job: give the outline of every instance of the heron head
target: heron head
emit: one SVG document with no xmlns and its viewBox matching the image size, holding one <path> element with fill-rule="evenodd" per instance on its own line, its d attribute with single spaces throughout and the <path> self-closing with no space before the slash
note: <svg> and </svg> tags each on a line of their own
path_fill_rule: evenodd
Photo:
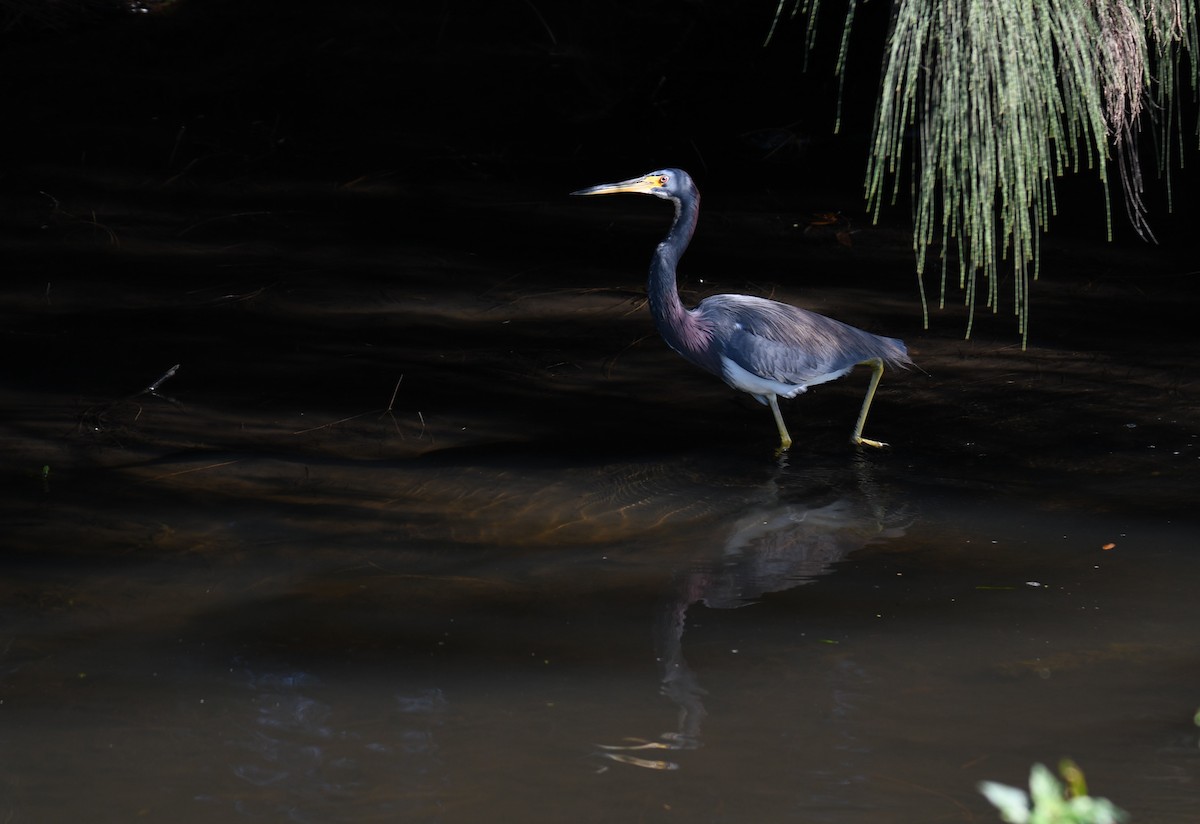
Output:
<svg viewBox="0 0 1200 824">
<path fill-rule="evenodd" d="M 677 200 L 694 187 L 690 176 L 681 169 L 669 168 L 656 171 L 620 182 L 599 185 L 576 191 L 570 194 L 587 196 L 592 195 L 624 193 L 637 193 L 653 195 L 660 198 Z"/>
</svg>

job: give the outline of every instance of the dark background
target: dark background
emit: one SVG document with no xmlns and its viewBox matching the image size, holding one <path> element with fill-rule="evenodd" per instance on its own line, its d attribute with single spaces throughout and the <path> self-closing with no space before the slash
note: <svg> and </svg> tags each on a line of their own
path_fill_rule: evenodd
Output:
<svg viewBox="0 0 1200 824">
<path fill-rule="evenodd" d="M 141 4 L 147 13 L 129 13 L 127 3 L 9 4 L 0 69 L 4 78 L 6 189 L 38 199 L 57 174 L 80 179 L 100 169 L 143 176 L 126 184 L 162 186 L 184 197 L 192 181 L 256 182 L 299 177 L 342 184 L 364 180 L 418 183 L 491 179 L 541 187 L 547 195 L 668 165 L 688 167 L 707 194 L 729 190 L 785 192 L 796 198 L 818 191 L 838 193 L 819 200 L 819 208 L 859 213 L 889 3 L 860 3 L 850 44 L 840 133 L 833 130 L 839 95 L 834 69 L 845 6 L 824 3 L 814 50 L 805 53 L 805 20 L 783 16 L 768 47 L 763 45 L 778 6 L 775 2 L 565 2 L 522 0 L 482 4 L 370 2 L 181 2 Z M 1092 171 L 1060 181 L 1057 231 L 1104 239 L 1103 193 Z M 1164 185 L 1149 173 L 1147 200 L 1153 225 L 1165 246 L 1192 225 L 1193 182 L 1186 171 L 1175 176 L 1175 214 L 1168 214 Z M 1188 99 L 1183 110 L 1185 160 L 1195 158 L 1195 108 Z M 904 225 L 909 204 L 903 199 L 883 216 Z M 1117 238 L 1131 236 L 1114 190 Z M 1147 169 L 1157 165 L 1148 149 Z"/>
<path fill-rule="evenodd" d="M 483 291 L 510 281 L 525 290 L 613 284 L 613 266 L 640 283 L 649 247 L 665 228 L 663 205 L 644 199 L 571 200 L 569 191 L 674 164 L 690 170 L 705 194 L 705 213 L 683 276 L 691 301 L 714 289 L 772 295 L 775 286 L 803 291 L 807 306 L 920 347 L 920 303 L 913 273 L 907 196 L 884 210 L 878 229 L 865 212 L 863 187 L 889 4 L 861 3 L 850 43 L 840 132 L 833 132 L 839 97 L 834 67 L 845 6 L 827 2 L 813 50 L 805 53 L 805 21 L 785 16 L 764 48 L 778 4 L 703 2 L 561 2 L 518 0 L 488 4 L 181 0 L 130 13 L 125 3 L 10 4 L 0 59 L 5 109 L 2 182 L 13 307 L 31 308 L 9 323 L 12 345 L 40 342 L 9 369 L 33 385 L 113 391 L 79 350 L 149 380 L 170 365 L 154 345 L 182 328 L 175 311 L 204 288 L 215 294 L 250 294 L 307 281 L 361 297 L 378 284 L 415 286 L 430 270 L 384 257 L 458 255 L 442 261 L 454 280 Z M 1060 180 L 1039 283 L 1034 285 L 1031 344 L 1109 350 L 1117 339 L 1154 350 L 1191 327 L 1196 280 L 1193 247 L 1196 162 L 1173 175 L 1175 212 L 1168 212 L 1164 182 L 1148 173 L 1147 202 L 1159 247 L 1136 239 L 1113 190 L 1113 244 L 1107 244 L 1104 193 L 1093 170 Z M 44 309 L 74 311 L 62 301 L 106 289 L 135 319 L 90 313 L 51 315 L 63 333 L 45 341 Z M 840 211 L 858 232 L 851 251 L 831 241 L 795 247 L 812 214 Z M 239 366 L 272 360 L 281 344 L 249 323 L 226 341 Z M 996 317 L 982 311 L 974 339 L 1020 346 L 1007 279 Z M 930 334 L 961 339 L 966 323 L 952 282 L 945 311 L 935 312 Z M 648 319 L 639 316 L 612 328 L 615 351 L 648 332 Z M 198 379 L 197 349 L 184 337 L 168 356 Z M 1183 105 L 1184 159 L 1196 160 L 1191 98 Z M 1097 320 L 1097 283 L 1122 296 Z M 300 320 L 274 337 L 312 337 L 311 323 Z M 868 291 L 869 303 L 833 296 L 844 285 Z M 439 339 L 427 330 L 408 331 L 425 345 Z M 1049 321 L 1051 299 L 1072 305 Z M 378 249 L 370 265 L 347 258 Z M 312 379 L 336 386 L 337 376 L 314 372 Z M 480 337 L 479 353 L 504 346 Z M 936 265 L 926 292 L 936 302 Z"/>
<path fill-rule="evenodd" d="M 349 165 L 424 177 L 464 169 L 529 170 L 567 163 L 580 167 L 682 165 L 719 174 L 733 158 L 762 159 L 764 129 L 825 141 L 831 136 L 836 97 L 833 64 L 842 11 L 829 8 L 808 74 L 802 74 L 804 25 L 785 19 L 770 46 L 763 48 L 776 3 L 612 2 L 506 2 L 485 4 L 358 2 L 341 4 L 258 2 L 175 3 L 148 14 L 61 15 L 50 25 L 10 25 L 3 66 L 10 117 L 27 128 L 8 130 L 11 148 L 22 157 L 195 174 L 342 173 Z M 847 86 L 844 134 L 861 149 L 869 129 L 887 6 L 868 3 L 859 12 Z M 787 160 L 800 143 L 773 158 Z"/>
</svg>

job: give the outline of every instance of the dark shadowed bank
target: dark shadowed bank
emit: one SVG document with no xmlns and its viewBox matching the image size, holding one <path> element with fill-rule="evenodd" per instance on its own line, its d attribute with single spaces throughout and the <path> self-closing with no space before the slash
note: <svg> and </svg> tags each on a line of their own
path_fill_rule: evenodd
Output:
<svg viewBox="0 0 1200 824">
<path fill-rule="evenodd" d="M 317 820 L 642 820 L 987 821 L 974 781 L 1020 782 L 1033 761 L 1075 756 L 1097 790 L 1151 820 L 1185 821 L 1195 792 L 1194 501 L 1200 479 L 1193 170 L 1175 177 L 1176 214 L 1150 196 L 1160 247 L 1140 246 L 1120 224 L 1110 245 L 1095 184 L 1066 182 L 1033 297 L 1031 345 L 1023 352 L 1008 306 L 964 341 L 962 309 L 937 310 L 924 330 L 903 203 L 874 225 L 862 214 L 861 185 L 885 12 L 864 9 L 840 137 L 830 134 L 836 85 L 826 42 L 800 75 L 799 32 L 785 27 L 769 50 L 760 48 L 776 4 L 352 4 L 176 2 L 145 12 L 11 26 L 0 59 L 6 114 L 2 181 L 4 538 L 0 688 L 5 734 L 0 819 L 33 822 L 67 814 L 205 821 L 219 815 Z M 670 216 L 658 201 L 578 202 L 568 191 L 669 165 L 689 168 L 705 196 L 698 233 L 680 271 L 687 301 L 721 291 L 770 295 L 906 341 L 919 369 L 884 376 L 869 427 L 891 450 L 861 454 L 846 443 L 867 375 L 858 373 L 784 406 L 796 447 L 780 462 L 770 414 L 677 358 L 655 337 L 644 301 L 644 267 Z"/>
</svg>

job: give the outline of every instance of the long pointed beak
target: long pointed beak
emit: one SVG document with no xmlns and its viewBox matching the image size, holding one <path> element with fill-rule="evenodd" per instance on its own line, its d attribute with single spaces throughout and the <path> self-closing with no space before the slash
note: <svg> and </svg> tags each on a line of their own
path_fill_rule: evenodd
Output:
<svg viewBox="0 0 1200 824">
<path fill-rule="evenodd" d="M 646 175 L 615 183 L 602 184 L 572 192 L 571 195 L 579 195 L 584 196 L 623 193 L 633 193 L 652 194 L 654 189 L 661 183 L 658 176 Z"/>
</svg>

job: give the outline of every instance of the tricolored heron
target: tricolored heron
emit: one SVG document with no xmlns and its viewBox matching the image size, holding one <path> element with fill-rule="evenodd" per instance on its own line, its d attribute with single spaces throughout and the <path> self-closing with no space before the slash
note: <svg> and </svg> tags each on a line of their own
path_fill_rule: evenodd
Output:
<svg viewBox="0 0 1200 824">
<path fill-rule="evenodd" d="M 887 444 L 862 437 L 862 431 L 885 364 L 904 368 L 912 364 L 903 341 L 876 335 L 795 306 L 758 297 L 735 294 L 710 295 L 691 310 L 683 306 L 677 290 L 676 267 L 693 234 L 698 218 L 700 196 L 692 178 L 681 169 L 668 168 L 616 183 L 604 184 L 576 191 L 573 195 L 644 193 L 674 202 L 675 218 L 665 239 L 658 245 L 649 267 L 648 300 L 657 329 L 668 345 L 688 361 L 722 378 L 731 387 L 750 394 L 771 409 L 781 438 L 781 449 L 788 449 L 792 442 L 778 407 L 777 397 L 793 398 L 812 386 L 841 378 L 859 364 L 872 367 L 872 376 L 850 441 L 880 448 Z"/>
</svg>

